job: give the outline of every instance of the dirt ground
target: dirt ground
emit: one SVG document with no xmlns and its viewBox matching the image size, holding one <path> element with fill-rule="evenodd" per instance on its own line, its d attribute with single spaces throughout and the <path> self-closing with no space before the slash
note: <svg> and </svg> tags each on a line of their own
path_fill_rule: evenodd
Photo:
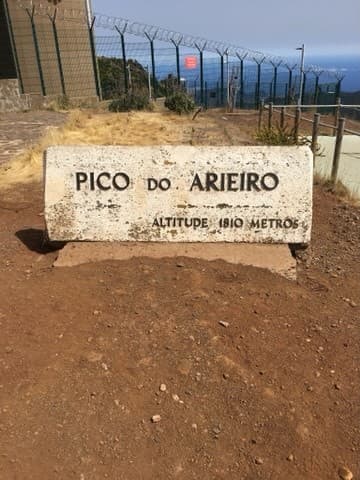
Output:
<svg viewBox="0 0 360 480">
<path fill-rule="evenodd" d="M 0 191 L 0 480 L 75 480 L 222 479 L 320 480 L 348 478 L 360 479 L 360 410 L 359 393 L 360 337 L 360 211 L 318 186 L 315 190 L 312 246 L 298 260 L 298 282 L 293 282 L 259 269 L 183 258 L 156 260 L 141 258 L 120 262 L 100 262 L 69 268 L 52 268 L 57 252 L 48 250 L 42 243 L 44 225 L 41 183 L 30 183 Z M 226 127 L 235 143 L 250 125 L 246 117 Z M 219 119 L 211 128 L 211 135 L 226 136 L 221 125 L 234 121 Z M 196 126 L 198 143 L 209 143 L 205 126 Z"/>
</svg>

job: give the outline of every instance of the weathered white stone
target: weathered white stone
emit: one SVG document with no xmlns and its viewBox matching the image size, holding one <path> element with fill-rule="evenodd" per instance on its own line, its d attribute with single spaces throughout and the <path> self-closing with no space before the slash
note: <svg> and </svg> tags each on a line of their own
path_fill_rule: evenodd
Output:
<svg viewBox="0 0 360 480">
<path fill-rule="evenodd" d="M 133 147 L 50 147 L 45 154 L 45 217 L 50 240 L 209 242 L 309 243 L 310 239 L 312 215 L 312 155 L 309 147 L 193 147 L 189 146 Z M 148 179 L 166 179 L 161 184 L 162 188 L 152 189 L 156 182 Z"/>
</svg>

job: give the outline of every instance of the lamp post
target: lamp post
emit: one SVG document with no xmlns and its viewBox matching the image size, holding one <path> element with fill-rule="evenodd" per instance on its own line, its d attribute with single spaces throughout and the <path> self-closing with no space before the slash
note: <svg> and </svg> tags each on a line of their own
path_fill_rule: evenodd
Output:
<svg viewBox="0 0 360 480">
<path fill-rule="evenodd" d="M 305 46 L 303 43 L 302 46 L 295 49 L 301 51 L 300 73 L 300 84 L 299 89 L 298 106 L 301 106 L 302 102 L 303 85 L 304 79 L 304 60 Z"/>
</svg>

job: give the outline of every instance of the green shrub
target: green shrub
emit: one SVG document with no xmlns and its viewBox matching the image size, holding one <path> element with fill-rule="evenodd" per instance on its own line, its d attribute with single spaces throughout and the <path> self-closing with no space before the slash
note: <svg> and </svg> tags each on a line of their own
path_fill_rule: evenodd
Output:
<svg viewBox="0 0 360 480">
<path fill-rule="evenodd" d="M 165 101 L 165 106 L 170 110 L 180 114 L 186 113 L 190 113 L 194 110 L 195 106 L 195 102 L 186 92 L 182 90 L 178 90 L 168 96 Z"/>
<path fill-rule="evenodd" d="M 267 145 L 296 145 L 295 133 L 294 129 L 290 129 L 287 127 L 281 127 L 277 125 L 270 128 L 264 127 L 259 130 L 256 135 L 256 140 Z"/>
<path fill-rule="evenodd" d="M 108 108 L 112 112 L 124 112 L 134 110 L 150 110 L 151 106 L 149 98 L 147 93 L 130 93 L 128 94 L 123 94 L 118 98 L 114 100 L 110 103 Z"/>
</svg>

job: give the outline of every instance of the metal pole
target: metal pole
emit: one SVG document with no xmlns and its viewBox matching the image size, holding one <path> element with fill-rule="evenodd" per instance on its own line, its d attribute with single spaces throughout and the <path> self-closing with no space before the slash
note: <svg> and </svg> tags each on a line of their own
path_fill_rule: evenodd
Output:
<svg viewBox="0 0 360 480">
<path fill-rule="evenodd" d="M 243 108 L 244 104 L 244 60 L 242 57 L 240 60 L 240 108 Z"/>
<path fill-rule="evenodd" d="M 152 94 L 151 79 L 150 70 L 148 65 L 146 67 L 148 80 L 148 84 L 149 98 L 150 103 L 152 100 Z"/>
<path fill-rule="evenodd" d="M 180 56 L 179 43 L 177 43 L 173 40 L 171 40 L 171 41 L 175 47 L 176 51 L 176 60 L 177 78 L 178 86 L 180 86 L 181 79 L 180 64 Z M 181 40 L 180 41 L 181 43 Z"/>
<path fill-rule="evenodd" d="M 338 126 L 337 131 L 335 146 L 333 161 L 332 169 L 331 178 L 332 183 L 335 184 L 337 180 L 338 176 L 338 172 L 341 152 L 342 142 L 344 133 L 345 123 L 345 118 L 341 118 L 340 117 Z"/>
<path fill-rule="evenodd" d="M 20 69 L 19 62 L 14 35 L 11 19 L 8 8 L 8 4 L 7 0 L 4 0 L 4 6 L 5 16 L 8 27 L 10 42 L 12 50 L 17 78 L 19 82 L 19 87 L 21 95 L 22 94 L 24 93 L 24 88 L 23 81 Z"/>
<path fill-rule="evenodd" d="M 278 67 L 276 66 L 274 66 L 274 76 L 273 93 L 273 102 L 276 103 L 277 87 L 277 81 Z"/>
<path fill-rule="evenodd" d="M 96 55 L 94 37 L 94 31 L 93 33 L 96 17 L 93 17 L 92 21 L 88 27 L 90 44 L 92 59 L 94 75 L 96 93 L 100 100 L 102 100 L 102 96 L 100 78 L 99 70 Z"/>
<path fill-rule="evenodd" d="M 301 97 L 301 106 L 304 103 L 305 97 L 306 86 L 307 76 L 305 72 L 304 71 L 303 76 L 302 90 Z"/>
<path fill-rule="evenodd" d="M 176 45 L 176 57 L 177 75 L 177 80 L 179 87 L 180 85 L 181 80 L 180 63 L 180 56 L 179 45 Z"/>
<path fill-rule="evenodd" d="M 289 75 L 288 78 L 288 92 L 287 103 L 290 104 L 291 102 L 292 88 L 293 70 L 295 67 L 296 66 L 290 67 L 288 66 Z"/>
<path fill-rule="evenodd" d="M 204 103 L 204 77 L 203 58 L 203 50 L 205 46 L 204 45 L 201 49 L 196 43 L 195 45 L 199 52 L 200 64 L 200 102 L 202 106 Z"/>
<path fill-rule="evenodd" d="M 125 93 L 127 94 L 129 90 L 129 84 L 127 72 L 127 59 L 126 54 L 125 39 L 124 34 L 127 27 L 126 23 L 125 26 L 123 30 L 121 32 L 117 26 L 115 26 L 115 28 L 119 34 L 121 39 L 122 58 L 123 62 L 123 67 L 124 83 Z"/>
<path fill-rule="evenodd" d="M 318 96 L 319 82 L 319 74 L 315 75 L 315 84 L 313 100 L 313 104 L 317 104 L 318 100 Z"/>
<path fill-rule="evenodd" d="M 153 84 L 153 88 L 154 96 L 156 99 L 157 94 L 156 81 L 156 69 L 155 62 L 154 43 L 152 38 L 150 41 L 151 58 L 152 70 Z"/>
<path fill-rule="evenodd" d="M 224 57 L 222 53 L 220 56 L 220 66 L 221 70 L 220 74 L 220 84 L 221 94 L 220 92 L 221 98 L 221 104 L 223 107 L 224 103 Z"/>
<path fill-rule="evenodd" d="M 258 109 L 259 107 L 260 101 L 261 81 L 261 65 L 265 59 L 265 57 L 260 61 L 258 61 L 255 57 L 254 60 L 256 64 L 257 62 L 257 80 L 255 94 L 255 108 Z"/>
<path fill-rule="evenodd" d="M 297 49 L 297 50 L 301 50 L 301 54 L 300 73 L 300 79 L 299 92 L 298 105 L 300 106 L 302 103 L 303 86 L 304 78 L 304 64 L 305 50 L 305 46 L 303 43 L 302 46 L 298 48 Z"/>
<path fill-rule="evenodd" d="M 52 18 L 50 15 L 48 15 L 50 20 L 52 24 L 52 28 L 53 32 L 55 47 L 56 52 L 59 71 L 60 80 L 62 93 L 64 95 L 66 95 L 65 83 L 64 78 L 64 74 L 62 64 L 61 54 L 60 49 L 58 36 L 56 23 L 57 9 L 55 8 L 54 14 Z"/>
<path fill-rule="evenodd" d="M 203 105 L 204 101 L 204 78 L 203 59 L 203 52 L 201 49 L 200 54 L 200 97 L 201 105 Z"/>
<path fill-rule="evenodd" d="M 237 53 L 236 55 L 240 61 L 240 108 L 243 108 L 244 106 L 244 61 L 248 54 L 246 53 L 245 55 L 241 56 Z"/>
<path fill-rule="evenodd" d="M 260 97 L 260 90 L 261 72 L 261 63 L 258 63 L 257 66 L 257 75 L 256 94 L 256 109 L 260 108 L 259 107 Z"/>
<path fill-rule="evenodd" d="M 229 57 L 228 52 L 226 52 L 227 64 L 227 109 L 230 110 L 230 72 Z"/>
<path fill-rule="evenodd" d="M 34 19 L 35 10 L 35 6 L 33 6 L 31 12 L 27 8 L 26 11 L 30 19 L 35 52 L 39 75 L 41 89 L 42 96 L 46 96 L 46 89 L 45 84 L 42 67 L 39 47 L 37 37 L 36 27 Z"/>
</svg>

